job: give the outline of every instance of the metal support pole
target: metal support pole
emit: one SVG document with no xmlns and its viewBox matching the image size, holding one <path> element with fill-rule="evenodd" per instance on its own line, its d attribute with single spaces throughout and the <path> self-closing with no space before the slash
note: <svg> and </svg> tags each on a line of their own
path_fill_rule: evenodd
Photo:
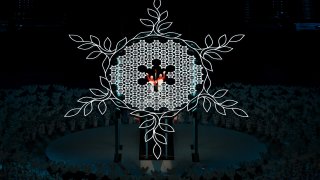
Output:
<svg viewBox="0 0 320 180">
<path fill-rule="evenodd" d="M 170 143 L 167 142 L 166 146 L 165 144 L 165 158 L 168 159 L 168 144 Z M 165 133 L 165 137 L 167 140 L 168 141 L 169 141 L 168 138 L 168 133 L 167 132 L 163 132 Z M 165 119 L 165 124 L 168 124 L 168 119 Z M 166 125 L 165 130 L 167 130 L 167 126 Z"/>
<path fill-rule="evenodd" d="M 120 121 L 120 117 L 116 117 L 115 128 L 115 151 L 114 162 L 116 162 L 116 163 L 121 161 L 121 154 L 119 152 L 120 148 L 121 149 L 119 137 L 120 135 L 119 125 Z"/>
<path fill-rule="evenodd" d="M 197 117 L 197 113 L 195 110 L 193 113 L 195 119 L 194 120 L 194 130 L 193 132 L 194 142 L 193 146 L 194 152 L 192 155 L 192 160 L 193 162 L 197 162 L 201 161 L 199 159 L 198 144 L 198 129 L 199 121 Z"/>
<path fill-rule="evenodd" d="M 199 122 L 198 124 L 198 119 L 195 119 L 195 153 L 198 154 L 198 126 Z"/>
<path fill-rule="evenodd" d="M 145 157 L 146 155 L 145 159 L 148 159 L 149 155 L 148 154 L 148 142 L 145 142 Z M 145 134 L 147 131 L 147 129 L 145 129 Z"/>
</svg>

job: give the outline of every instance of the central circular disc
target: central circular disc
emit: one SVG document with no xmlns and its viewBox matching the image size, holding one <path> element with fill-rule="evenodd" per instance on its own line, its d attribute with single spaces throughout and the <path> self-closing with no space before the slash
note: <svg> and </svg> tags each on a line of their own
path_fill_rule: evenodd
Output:
<svg viewBox="0 0 320 180">
<path fill-rule="evenodd" d="M 202 83 L 202 67 L 197 60 L 198 57 L 194 50 L 188 47 L 182 40 L 166 38 L 158 36 L 154 36 L 141 39 L 135 40 L 127 45 L 124 49 L 114 56 L 112 60 L 113 64 L 111 65 L 110 82 L 116 86 L 116 91 L 117 95 L 121 96 L 124 102 L 136 109 L 153 111 L 174 110 L 189 102 L 191 97 L 197 94 L 196 86 Z"/>
</svg>

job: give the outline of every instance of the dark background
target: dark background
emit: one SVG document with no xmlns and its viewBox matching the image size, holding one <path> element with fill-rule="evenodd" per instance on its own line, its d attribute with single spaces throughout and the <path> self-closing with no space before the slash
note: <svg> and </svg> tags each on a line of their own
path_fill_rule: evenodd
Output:
<svg viewBox="0 0 320 180">
<path fill-rule="evenodd" d="M 210 34 L 217 40 L 221 35 L 226 34 L 230 37 L 235 34 L 242 33 L 247 34 L 244 40 L 234 45 L 235 50 L 225 55 L 223 61 L 215 62 L 214 67 L 213 80 L 216 85 L 233 82 L 240 82 L 246 84 L 269 85 L 310 86 L 319 86 L 320 71 L 317 65 L 319 58 L 320 26 L 320 3 L 316 0 L 234 0 L 212 1 L 199 0 L 195 1 L 173 1 L 163 0 L 162 10 L 169 10 L 169 20 L 175 22 L 170 30 L 183 34 L 182 38 L 193 40 L 203 47 L 205 35 Z M 153 0 L 126 1 L 120 0 L 109 1 L 95 0 L 88 1 L 38 0 L 6 0 L 0 2 L 0 87 L 5 88 L 31 84 L 57 84 L 72 87 L 99 87 L 99 80 L 98 76 L 102 74 L 101 62 L 84 60 L 88 53 L 77 49 L 78 45 L 69 39 L 68 34 L 78 34 L 88 39 L 90 34 L 95 35 L 102 39 L 109 37 L 114 43 L 126 36 L 130 39 L 136 34 L 147 29 L 139 22 L 139 18 L 148 18 L 146 9 L 152 7 Z M 307 28 L 301 29 L 295 23 L 304 23 Z"/>
</svg>

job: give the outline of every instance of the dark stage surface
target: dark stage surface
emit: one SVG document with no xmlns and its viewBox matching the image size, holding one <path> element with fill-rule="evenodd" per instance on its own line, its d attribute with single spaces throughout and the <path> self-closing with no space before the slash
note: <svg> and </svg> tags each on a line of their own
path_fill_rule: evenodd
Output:
<svg viewBox="0 0 320 180">
<path fill-rule="evenodd" d="M 199 150 L 201 162 L 207 169 L 203 171 L 209 171 L 214 169 L 219 170 L 226 169 L 231 166 L 236 167 L 242 162 L 255 160 L 260 158 L 260 154 L 266 152 L 266 146 L 255 138 L 249 135 L 226 129 L 209 126 L 200 126 L 199 143 L 200 148 Z M 58 163 L 63 162 L 69 165 L 84 164 L 94 165 L 99 162 L 110 163 L 113 161 L 114 149 L 113 127 L 108 128 L 99 128 L 80 132 L 58 139 L 50 144 L 45 152 L 51 160 Z M 175 159 L 171 161 L 168 168 L 177 170 L 176 174 L 182 174 L 185 169 L 189 168 L 192 164 L 190 144 L 192 143 L 192 125 L 175 125 L 176 132 L 174 133 Z M 123 158 L 122 162 L 131 174 L 136 174 L 143 165 L 137 156 L 139 153 L 139 130 L 137 125 L 123 125 L 121 128 L 121 143 L 123 146 L 122 154 Z M 153 171 L 167 171 L 165 167 L 160 168 L 155 165 L 147 171 Z"/>
</svg>

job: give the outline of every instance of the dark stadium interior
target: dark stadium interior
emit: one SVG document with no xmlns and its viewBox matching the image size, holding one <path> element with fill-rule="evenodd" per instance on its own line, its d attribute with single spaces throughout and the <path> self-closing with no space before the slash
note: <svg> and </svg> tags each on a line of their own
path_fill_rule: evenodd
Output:
<svg viewBox="0 0 320 180">
<path fill-rule="evenodd" d="M 230 169 L 205 173 L 191 173 L 187 170 L 197 169 L 200 165 L 194 164 L 182 174 L 164 174 L 165 177 L 193 178 L 198 175 L 205 179 L 247 179 L 251 178 L 270 179 L 320 179 L 320 118 L 319 114 L 320 98 L 319 88 L 320 84 L 319 56 L 320 30 L 320 0 L 234 0 L 212 1 L 205 0 L 189 1 L 176 1 L 162 0 L 162 8 L 169 11 L 168 20 L 173 22 L 171 31 L 181 33 L 183 39 L 195 41 L 201 46 L 205 45 L 204 39 L 209 33 L 215 41 L 224 34 L 230 37 L 236 34 L 246 34 L 245 38 L 240 42 L 235 44 L 232 52 L 223 55 L 224 60 L 213 63 L 213 71 L 210 75 L 214 89 L 225 86 L 251 116 L 248 121 L 238 126 L 233 122 L 234 117 L 230 118 L 234 125 L 228 125 L 229 120 L 224 120 L 211 110 L 208 116 L 199 115 L 201 125 L 211 124 L 220 128 L 235 130 L 255 137 L 267 145 L 267 152 L 262 154 L 259 160 L 252 163 L 244 162 L 235 170 Z M 27 179 L 32 176 L 61 179 L 82 177 L 90 179 L 99 177 L 110 178 L 123 177 L 122 173 L 109 174 L 98 176 L 96 171 L 84 170 L 80 168 L 75 170 L 48 159 L 44 151 L 50 142 L 69 134 L 87 129 L 115 125 L 113 119 L 118 119 L 120 115 L 110 115 L 110 122 L 99 118 L 98 125 L 90 123 L 83 125 L 77 124 L 75 128 L 68 124 L 64 130 L 55 119 L 64 119 L 63 114 L 75 104 L 63 99 L 70 93 L 75 98 L 84 95 L 86 89 L 101 86 L 98 77 L 104 73 L 99 60 L 86 60 L 87 52 L 77 50 L 77 44 L 70 40 L 69 34 L 78 34 L 85 38 L 94 35 L 104 40 L 108 36 L 114 43 L 125 37 L 131 38 L 146 29 L 138 19 L 147 17 L 147 8 L 151 8 L 153 0 L 126 1 L 118 0 L 65 1 L 61 0 L 1 0 L 0 6 L 0 177 L 19 179 L 27 174 L 20 175 L 7 169 L 15 166 L 16 172 L 22 173 L 27 163 L 25 159 L 20 161 L 19 151 L 28 151 L 29 158 L 40 154 L 38 159 L 46 159 L 45 168 L 35 165 L 33 169 L 45 169 L 49 172 L 45 175 L 33 171 Z M 52 119 L 55 123 L 55 134 L 46 136 L 40 133 L 33 134 L 24 130 L 39 129 L 39 124 L 49 124 Z M 48 97 L 48 107 L 43 108 L 36 113 L 39 106 L 38 100 L 29 100 L 34 96 L 39 98 Z M 30 116 L 23 114 L 32 112 L 37 114 L 29 124 L 24 126 L 19 120 Z M 31 140 L 27 138 L 11 140 L 12 135 L 20 131 L 30 135 Z M 28 102 L 37 104 L 26 110 L 18 109 L 18 104 Z M 150 174 L 139 172 L 130 174 L 136 178 L 141 175 L 149 177 L 162 175 L 154 172 Z M 120 112 L 123 122 L 130 124 L 129 112 Z M 54 106 L 54 94 L 58 94 L 62 105 L 58 107 Z M 18 145 L 12 145 L 13 140 L 25 148 L 18 149 Z M 124 162 L 118 167 L 122 168 L 130 165 Z M 45 125 L 45 134 L 49 133 L 49 126 Z M 90 122 L 81 117 L 80 121 Z M 188 124 L 187 119 L 180 123 Z M 203 108 L 198 114 L 204 114 Z M 185 113 L 183 117 L 193 115 Z M 175 154 L 180 150 L 175 147 Z M 115 111 L 111 105 L 110 112 Z M 119 166 L 114 165 L 112 171 Z M 47 114 L 46 110 L 53 112 Z"/>
</svg>

